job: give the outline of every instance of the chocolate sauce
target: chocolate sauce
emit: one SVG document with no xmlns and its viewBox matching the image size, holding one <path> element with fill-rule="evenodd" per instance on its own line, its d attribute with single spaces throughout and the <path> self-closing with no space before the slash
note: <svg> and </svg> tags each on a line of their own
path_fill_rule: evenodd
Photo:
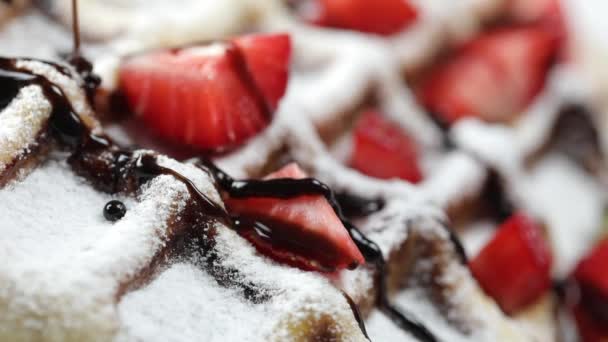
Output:
<svg viewBox="0 0 608 342">
<path fill-rule="evenodd" d="M 596 172 L 603 157 L 600 147 L 600 139 L 599 134 L 594 125 L 591 118 L 593 116 L 585 106 L 578 104 L 570 104 L 561 108 L 558 118 L 555 123 L 550 141 L 551 148 L 563 153 L 571 159 L 591 172 Z"/>
<path fill-rule="evenodd" d="M 90 105 L 94 107 L 94 99 L 95 93 L 101 82 L 101 80 L 99 76 L 93 73 L 93 66 L 88 60 L 81 55 L 80 46 L 80 35 L 78 13 L 78 0 L 72 0 L 72 23 L 73 49 L 71 53 L 64 57 L 69 64 L 73 66 L 82 79 L 82 83 L 81 85 L 85 92 Z M 71 75 L 64 66 L 58 66 L 58 70 L 67 76 Z"/>
<path fill-rule="evenodd" d="M 344 296 L 347 301 L 356 320 L 359 326 L 359 327 L 366 338 L 371 341 L 369 337 L 363 320 L 359 309 L 357 305 L 354 301 L 346 292 L 342 291 L 341 291 L 343 296 Z"/>
<path fill-rule="evenodd" d="M 504 180 L 496 170 L 491 169 L 484 187 L 483 196 L 485 200 L 486 210 L 490 217 L 495 219 L 499 222 L 502 222 L 512 216 L 515 210 L 515 206 L 510 199 L 505 187 Z"/>
<path fill-rule="evenodd" d="M 459 257 L 459 260 L 461 264 L 466 265 L 468 264 L 468 257 L 467 257 L 465 249 L 460 239 L 454 231 L 445 224 L 442 226 L 444 226 L 449 235 L 449 238 L 455 250 L 455 251 Z"/>
<path fill-rule="evenodd" d="M 111 200 L 104 206 L 103 213 L 104 217 L 109 221 L 114 222 L 120 220 L 125 215 L 127 210 L 125 205 L 123 202 L 116 200 Z"/>
<path fill-rule="evenodd" d="M 345 216 L 351 218 L 364 217 L 383 209 L 385 204 L 384 200 L 380 198 L 369 199 L 346 192 L 335 193 L 335 197 Z"/>
<path fill-rule="evenodd" d="M 93 67 L 91 63 L 85 58 L 80 55 L 75 55 L 71 54 L 67 59 L 68 63 L 73 66 L 80 75 L 82 79 L 81 87 L 85 90 L 88 102 L 93 107 L 95 103 L 94 99 L 95 95 L 97 89 L 101 83 L 101 79 L 98 75 L 93 72 Z"/>
<path fill-rule="evenodd" d="M 72 12 L 72 20 L 73 42 L 73 54 L 76 56 L 80 54 L 80 34 L 79 25 L 78 12 L 79 14 L 78 7 L 78 1 L 76 0 L 72 0 L 71 6 Z"/>
</svg>

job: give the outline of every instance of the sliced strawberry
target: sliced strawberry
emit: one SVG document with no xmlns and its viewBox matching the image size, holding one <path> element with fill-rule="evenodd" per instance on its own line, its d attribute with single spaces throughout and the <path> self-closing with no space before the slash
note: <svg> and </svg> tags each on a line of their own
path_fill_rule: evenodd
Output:
<svg viewBox="0 0 608 342">
<path fill-rule="evenodd" d="M 456 54 L 434 69 L 418 90 L 419 100 L 442 121 L 446 124 L 451 124 L 462 118 L 474 116 L 490 122 L 502 122 L 510 120 L 527 105 L 542 88 L 550 63 L 557 51 L 557 40 L 555 36 L 543 28 L 535 27 L 505 29 L 486 33 L 465 44 Z"/>
<path fill-rule="evenodd" d="M 586 257 L 582 259 L 575 269 L 573 277 L 580 290 L 580 304 L 597 320 L 603 323 L 605 327 L 608 327 L 608 238 L 598 244 Z"/>
<path fill-rule="evenodd" d="M 141 117 L 144 123 L 160 136 L 173 142 L 207 150 L 222 150 L 238 146 L 267 126 L 276 107 L 286 88 L 290 49 L 289 35 L 281 34 L 243 36 L 230 41 L 173 50 L 156 51 L 127 59 L 120 68 L 120 88 L 125 95 L 131 110 Z"/>
<path fill-rule="evenodd" d="M 552 258 L 549 247 L 543 236 L 542 228 L 538 223 L 523 213 L 516 213 L 501 225 L 493 238 L 470 263 L 471 271 L 485 292 L 495 299 L 505 312 L 511 314 L 531 304 L 550 288 L 551 284 L 550 273 Z"/>
<path fill-rule="evenodd" d="M 366 111 L 357 122 L 354 132 L 354 145 L 350 163 L 352 167 L 370 176 L 384 179 L 399 178 L 415 183 L 422 181 L 422 175 L 418 165 L 417 146 L 413 139 L 394 124 L 383 118 L 381 114 L 375 111 Z"/>
<path fill-rule="evenodd" d="M 579 336 L 581 342 L 604 342 L 608 341 L 608 325 L 601 323 L 590 314 L 585 308 L 580 305 L 576 305 L 572 310 L 576 323 Z"/>
<path fill-rule="evenodd" d="M 235 39 L 234 42 L 241 50 L 253 77 L 269 104 L 273 109 L 277 108 L 279 101 L 284 94 L 288 83 L 289 62 L 291 53 L 291 47 L 289 35 L 283 34 L 276 34 L 274 35 L 248 35 Z"/>
<path fill-rule="evenodd" d="M 313 0 L 313 5 L 316 10 L 311 16 L 310 21 L 318 25 L 346 29 L 355 30 L 363 32 L 384 35 L 390 35 L 401 31 L 414 22 L 417 17 L 417 9 L 406 0 Z"/>
<path fill-rule="evenodd" d="M 228 198 L 226 202 L 230 212 L 240 215 L 246 221 L 258 221 L 270 229 L 264 232 L 253 229 L 241 229 L 241 234 L 255 245 L 258 251 L 275 259 L 307 270 L 315 270 L 329 272 L 340 269 L 349 268 L 365 262 L 364 258 L 330 205 L 322 195 L 306 195 L 288 199 L 264 198 L 248 198 L 242 199 Z M 308 177 L 296 164 L 292 163 L 269 175 L 264 179 L 292 178 L 297 180 Z"/>
</svg>

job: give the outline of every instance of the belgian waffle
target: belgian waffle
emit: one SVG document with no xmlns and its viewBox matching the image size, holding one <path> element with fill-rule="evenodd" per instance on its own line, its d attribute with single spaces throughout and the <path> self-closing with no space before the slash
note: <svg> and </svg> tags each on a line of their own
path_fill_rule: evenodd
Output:
<svg viewBox="0 0 608 342">
<path fill-rule="evenodd" d="M 114 87 L 115 69 L 122 56 L 147 49 L 221 38 L 253 27 L 262 30 L 289 29 L 296 47 L 290 87 L 271 126 L 240 149 L 214 161 L 235 178 L 257 178 L 289 160 L 295 160 L 311 174 L 336 191 L 383 201 L 383 208 L 355 222 L 380 248 L 388 266 L 387 289 L 398 305 L 411 312 L 440 340 L 555 340 L 555 329 L 550 299 L 515 320 L 507 317 L 483 294 L 462 263 L 456 238 L 448 228 L 447 218 L 458 220 L 463 213 L 463 203 L 477 200 L 493 170 L 498 173 L 511 199 L 545 219 L 557 250 L 570 238 L 563 234 L 571 217 L 560 216 L 561 203 L 542 207 L 523 190 L 552 174 L 554 183 L 571 176 L 581 180 L 573 188 L 588 205 L 579 211 L 587 233 L 582 249 L 592 241 L 601 216 L 603 198 L 592 178 L 574 167 L 559 167 L 565 174 L 553 174 L 554 165 L 565 161 L 545 156 L 563 106 L 572 102 L 590 102 L 569 66 L 556 68 L 545 90 L 517 123 L 507 127 L 473 120 L 460 122 L 447 133 L 460 149 L 448 152 L 441 147 L 444 134 L 414 100 L 399 76 L 420 68 L 448 42 L 469 37 L 488 19 L 498 13 L 500 1 L 469 1 L 451 15 L 435 3 L 421 4 L 425 20 L 393 38 L 383 39 L 358 33 L 312 28 L 297 21 L 288 7 L 279 2 L 242 2 L 223 2 L 201 12 L 220 23 L 196 31 L 187 25 L 197 18 L 188 18 L 177 34 L 155 35 L 161 25 L 149 25 L 144 12 L 137 28 L 120 12 L 107 26 L 82 28 L 86 36 L 105 41 L 87 46 L 109 92 Z M 179 336 L 184 340 L 208 337 L 215 339 L 290 339 L 353 340 L 364 339 L 346 298 L 335 288 L 345 291 L 367 318 L 371 339 L 409 338 L 390 324 L 382 314 L 373 309 L 378 291 L 377 270 L 371 267 L 341 272 L 328 282 L 325 278 L 268 262 L 228 229 L 217 228 L 215 251 L 219 254 L 219 271 L 211 271 L 205 257 L 192 247 L 191 227 L 182 227 L 174 221 L 188 208 L 189 189 L 171 176 L 159 176 L 133 195 L 110 196 L 98 192 L 71 173 L 64 154 L 46 151 L 46 126 L 49 114 L 14 115 L 14 122 L 31 121 L 29 128 L 9 139 L 11 151 L 4 162 L 7 199 L 16 191 L 28 196 L 28 182 L 48 182 L 49 178 L 70 176 L 49 194 L 73 186 L 97 206 L 117 197 L 133 208 L 119 224 L 138 235 L 108 237 L 113 252 L 91 250 L 91 263 L 70 266 L 96 276 L 67 281 L 63 289 L 46 295 L 37 287 L 21 298 L 8 291 L 9 328 L 16 326 L 16 337 L 89 338 L 94 332 L 99 339 L 162 340 Z M 398 125 L 413 135 L 422 147 L 427 177 L 420 185 L 369 178 L 343 164 L 351 123 L 370 98 Z M 106 294 L 91 293 L 91 306 L 70 309 L 65 312 L 38 310 L 54 300 L 70 302 L 74 286 L 100 280 L 108 283 Z M 189 162 L 183 164 L 158 156 L 159 163 L 190 177 L 205 194 L 219 202 L 212 180 Z M 78 113 L 95 133 L 98 125 L 87 107 L 67 88 L 63 90 Z M 559 256 L 556 274 L 562 276 L 585 250 Z M 134 142 L 120 124 L 110 123 L 109 134 L 126 143 Z M 69 22 L 63 2 L 50 10 L 61 20 Z M 156 213 L 154 222 L 138 222 L 140 209 Z M 106 260 L 96 269 L 95 253 L 116 255 L 117 260 Z M 46 268 L 32 271 L 47 285 L 50 275 Z M 88 13 L 102 13 L 105 5 L 92 2 Z M 46 102 L 34 91 L 19 96 L 39 96 L 24 106 Z M 538 196 L 547 204 L 543 190 L 554 184 L 538 184 Z M 263 318 L 264 324 L 257 337 L 250 334 Z M 128 240 L 142 241 L 124 254 Z M 238 313 L 219 310 L 228 305 L 240 308 Z M 132 220 L 134 227 L 149 225 L 148 231 L 130 229 Z M 42 75 L 54 83 L 61 83 L 45 71 Z M 512 145 L 500 159 L 494 154 Z M 134 186 L 126 181 L 125 190 L 131 194 Z M 12 310 L 19 303 L 25 303 L 26 309 Z M 133 159 L 152 152 L 135 152 Z M 594 128 L 602 117 L 592 116 Z M 464 236 L 473 229 L 464 223 Z M 174 292 L 189 294 L 185 301 Z M 90 311 L 103 312 L 106 316 L 90 315 Z M 235 268 L 237 275 L 221 275 Z M 88 226 L 98 223 L 87 221 L 76 223 Z M 574 88 L 562 89 L 564 84 L 575 84 Z M 157 192 L 170 196 L 156 199 Z M 30 176 L 20 170 L 32 168 Z M 410 48 L 422 41 L 422 48 Z"/>
</svg>

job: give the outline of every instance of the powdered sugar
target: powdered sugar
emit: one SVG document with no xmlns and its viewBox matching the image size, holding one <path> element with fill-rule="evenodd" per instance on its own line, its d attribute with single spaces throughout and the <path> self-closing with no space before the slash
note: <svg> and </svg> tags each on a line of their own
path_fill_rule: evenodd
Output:
<svg viewBox="0 0 608 342">
<path fill-rule="evenodd" d="M 451 205 L 456 204 L 465 197 L 470 196 L 474 197 L 481 192 L 483 186 L 487 176 L 485 167 L 471 156 L 461 152 L 452 152 L 439 158 L 440 160 L 433 163 L 428 175 L 421 185 L 422 192 L 434 202 L 443 208 L 447 208 Z"/>
<path fill-rule="evenodd" d="M 39 87 L 35 86 L 28 86 L 20 90 L 17 96 L 6 109 L 0 113 L 0 146 L 3 150 L 0 154 L 0 172 L 4 171 L 5 168 L 12 163 L 21 155 L 28 152 L 28 149 L 33 147 L 36 139 L 43 129 L 51 111 L 51 105 L 44 97 Z"/>
<path fill-rule="evenodd" d="M 83 180 L 73 175 L 64 161 L 49 160 L 26 178 L 1 190 L 3 223 L 0 227 L 7 239 L 3 239 L 2 258 L 5 262 L 0 268 L 0 306 L 5 313 L 0 320 L 0 332 L 5 339 L 35 338 L 44 334 L 47 339 L 78 340 L 106 340 L 116 332 L 118 321 L 114 309 L 114 302 L 120 285 L 137 276 L 140 270 L 148 266 L 152 257 L 163 247 L 168 236 L 166 223 L 171 216 L 181 211 L 189 195 L 186 186 L 170 176 L 159 176 L 144 187 L 137 202 L 123 197 L 128 209 L 126 216 L 115 224 L 108 223 L 101 215 L 104 204 L 113 197 L 95 191 Z"/>
<path fill-rule="evenodd" d="M 67 250 L 90 249 L 100 237 L 112 227 L 111 223 L 104 219 L 102 213 L 105 204 L 112 196 L 95 191 L 82 180 L 72 175 L 68 165 L 64 162 L 50 161 L 36 170 L 21 182 L 15 183 L 0 192 L 3 205 L 0 209 L 3 218 L 2 229 L 3 242 L 10 243 L 2 248 L 2 260 L 9 260 L 9 256 L 20 264 L 10 266 L 21 267 L 21 263 L 34 264 L 43 264 L 57 256 L 52 254 Z M 62 204 L 62 210 L 57 211 L 57 196 Z M 50 251 L 44 246 L 55 246 Z"/>
<path fill-rule="evenodd" d="M 119 340 L 143 339 L 152 341 L 205 339 L 211 341 L 239 340 L 250 341 L 270 340 L 279 341 L 314 335 L 321 321 L 327 324 L 327 329 L 340 340 L 359 341 L 365 340 L 354 320 L 345 298 L 320 275 L 278 265 L 272 261 L 259 257 L 251 245 L 224 227 L 218 227 L 214 250 L 218 254 L 214 266 L 236 271 L 233 276 L 235 281 L 242 284 L 252 284 L 260 296 L 270 296 L 261 302 L 249 301 L 242 297 L 241 289 L 217 285 L 219 281 L 200 269 L 206 264 L 198 258 L 171 266 L 145 288 L 127 295 L 118 306 L 123 323 Z"/>
<path fill-rule="evenodd" d="M 253 305 L 242 298 L 238 291 L 220 286 L 216 280 L 195 265 L 179 262 L 163 272 L 147 287 L 129 294 L 122 299 L 118 308 L 123 324 L 118 340 L 130 341 L 135 339 L 149 341 L 191 341 L 195 340 L 218 341 L 234 340 L 247 341 L 262 340 L 265 335 L 269 333 L 269 323 L 278 321 L 277 314 L 270 312 L 259 305 Z"/>
</svg>

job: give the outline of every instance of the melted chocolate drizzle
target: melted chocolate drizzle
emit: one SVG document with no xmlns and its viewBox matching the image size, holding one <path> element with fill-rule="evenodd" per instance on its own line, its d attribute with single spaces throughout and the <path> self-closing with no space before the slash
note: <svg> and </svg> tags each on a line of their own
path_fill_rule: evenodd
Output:
<svg viewBox="0 0 608 342">
<path fill-rule="evenodd" d="M 335 197 L 345 216 L 350 218 L 357 217 L 364 217 L 381 210 L 384 208 L 385 202 L 382 198 L 369 199 L 345 192 L 335 193 Z"/>
<path fill-rule="evenodd" d="M 105 218 L 109 221 L 114 222 L 120 220 L 126 213 L 126 207 L 124 203 L 120 201 L 116 200 L 108 201 L 104 207 L 103 214 Z"/>
<path fill-rule="evenodd" d="M 368 335 L 366 328 L 359 309 L 357 305 L 354 301 L 346 292 L 342 291 L 341 291 L 343 296 L 347 301 L 359 326 L 360 329 L 366 338 L 371 341 L 371 340 Z"/>
</svg>

